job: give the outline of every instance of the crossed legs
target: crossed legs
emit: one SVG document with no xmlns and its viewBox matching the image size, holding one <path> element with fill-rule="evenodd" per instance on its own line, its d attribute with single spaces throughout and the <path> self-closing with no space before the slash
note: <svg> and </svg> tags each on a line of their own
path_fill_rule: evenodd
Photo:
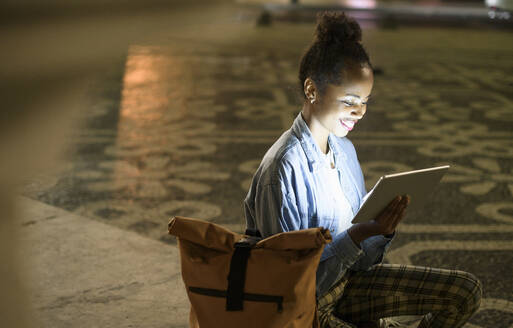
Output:
<svg viewBox="0 0 513 328">
<path fill-rule="evenodd" d="M 379 264 L 374 266 L 368 271 L 351 272 L 343 290 L 343 294 L 336 304 L 335 311 L 336 315 L 344 321 L 356 324 L 360 322 L 370 321 L 385 317 L 405 315 L 424 315 L 418 328 L 450 328 L 457 328 L 463 326 L 471 316 L 478 310 L 482 294 L 481 282 L 473 274 L 463 271 L 442 269 L 409 265 L 391 264 Z"/>
</svg>

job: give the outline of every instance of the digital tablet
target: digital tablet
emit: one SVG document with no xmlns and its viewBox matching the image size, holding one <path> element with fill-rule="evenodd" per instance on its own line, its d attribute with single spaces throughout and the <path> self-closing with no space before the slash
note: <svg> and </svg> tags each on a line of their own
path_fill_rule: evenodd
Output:
<svg viewBox="0 0 513 328">
<path fill-rule="evenodd" d="M 359 210 L 353 219 L 352 223 L 366 222 L 375 219 L 397 195 L 410 195 L 410 202 L 407 208 L 408 211 L 421 208 L 426 201 L 450 166 L 446 166 L 432 167 L 419 170 L 391 174 L 382 176 L 368 194 L 364 198 L 364 200 Z"/>
</svg>

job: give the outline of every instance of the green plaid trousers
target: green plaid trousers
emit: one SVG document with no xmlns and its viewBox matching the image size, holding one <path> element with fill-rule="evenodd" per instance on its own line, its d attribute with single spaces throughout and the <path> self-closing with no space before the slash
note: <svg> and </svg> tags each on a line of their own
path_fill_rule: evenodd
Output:
<svg viewBox="0 0 513 328">
<path fill-rule="evenodd" d="M 422 328 L 433 327 L 455 328 L 463 326 L 467 320 L 479 309 L 482 293 L 481 283 L 473 274 L 461 271 L 409 265 L 393 264 L 378 264 L 373 266 L 367 271 L 348 271 L 331 289 L 317 300 L 318 314 L 321 328 L 357 328 L 357 322 L 380 320 L 380 318 L 405 315 L 424 315 L 418 327 Z"/>
</svg>

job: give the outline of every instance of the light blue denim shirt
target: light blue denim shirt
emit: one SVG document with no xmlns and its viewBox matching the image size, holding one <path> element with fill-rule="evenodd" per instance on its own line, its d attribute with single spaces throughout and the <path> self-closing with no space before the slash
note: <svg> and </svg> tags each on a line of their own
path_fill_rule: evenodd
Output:
<svg viewBox="0 0 513 328">
<path fill-rule="evenodd" d="M 252 230 L 258 230 L 264 238 L 277 233 L 321 226 L 330 230 L 333 241 L 325 246 L 316 274 L 317 297 L 322 296 L 348 270 L 367 270 L 373 265 L 381 262 L 395 235 L 390 238 L 380 235 L 371 237 L 361 242 L 359 247 L 352 240 L 346 230 L 338 232 L 338 220 L 352 220 L 343 216 L 337 209 L 337 205 L 325 182 L 328 177 L 322 152 L 312 136 L 309 128 L 300 112 L 295 119 L 291 128 L 283 133 L 266 153 L 253 177 L 249 191 L 244 201 L 246 228 Z M 341 138 L 330 133 L 328 139 L 329 146 L 335 156 L 335 167 L 338 171 L 342 191 L 352 207 L 353 213 L 357 213 L 363 198 L 366 194 L 363 175 L 353 144 L 345 137 Z"/>
</svg>

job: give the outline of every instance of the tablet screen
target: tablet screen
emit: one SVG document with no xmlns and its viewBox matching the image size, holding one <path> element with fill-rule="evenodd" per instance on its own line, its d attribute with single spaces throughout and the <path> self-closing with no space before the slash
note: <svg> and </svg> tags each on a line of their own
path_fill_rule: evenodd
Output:
<svg viewBox="0 0 513 328">
<path fill-rule="evenodd" d="M 419 170 L 391 174 L 382 176 L 373 188 L 364 198 L 361 207 L 353 219 L 352 223 L 364 222 L 372 220 L 378 216 L 397 195 L 410 195 L 410 203 L 407 210 L 413 210 L 421 208 L 427 200 L 449 167 L 447 164 L 446 166 L 433 167 Z"/>
</svg>

